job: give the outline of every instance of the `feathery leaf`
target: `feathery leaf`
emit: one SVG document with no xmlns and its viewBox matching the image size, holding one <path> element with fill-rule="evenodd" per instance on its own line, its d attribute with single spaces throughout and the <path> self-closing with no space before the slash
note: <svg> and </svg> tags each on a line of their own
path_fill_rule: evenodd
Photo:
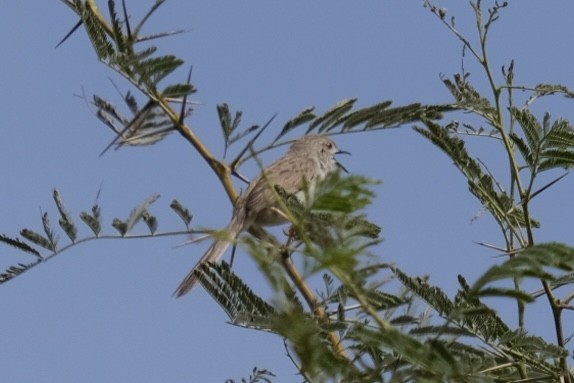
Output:
<svg viewBox="0 0 574 383">
<path fill-rule="evenodd" d="M 77 235 L 77 229 L 70 214 L 66 211 L 60 194 L 58 190 L 54 189 L 53 193 L 53 197 L 59 211 L 60 215 L 59 224 L 71 241 L 75 242 Z"/>
<path fill-rule="evenodd" d="M 155 194 L 145 200 L 142 204 L 131 211 L 129 216 L 126 222 L 126 230 L 125 234 L 127 234 L 135 225 L 137 223 L 143 218 L 145 214 L 148 214 L 147 208 L 152 204 L 160 197 L 159 194 Z"/>
<path fill-rule="evenodd" d="M 170 207 L 182 220 L 185 224 L 188 229 L 193 217 L 189 210 L 183 206 L 180 202 L 174 199 L 170 205 Z"/>
<path fill-rule="evenodd" d="M 482 295 L 486 285 L 500 280 L 530 277 L 553 281 L 558 277 L 548 271 L 549 268 L 570 272 L 574 271 L 574 248 L 563 244 L 551 242 L 528 247 L 512 258 L 500 265 L 493 266 L 482 275 L 475 283 L 472 288 L 472 293 Z"/>
<path fill-rule="evenodd" d="M 278 140 L 283 136 L 295 128 L 315 119 L 316 115 L 312 112 L 316 109 L 313 107 L 305 109 L 296 116 L 287 122 L 282 129 L 275 139 L 274 142 Z"/>
<path fill-rule="evenodd" d="M 114 105 L 94 95 L 94 103 L 98 108 L 97 117 L 117 134 L 116 138 L 101 152 L 100 156 L 104 154 L 108 149 L 115 145 L 117 150 L 124 145 L 137 146 L 146 145 L 150 145 L 160 141 L 174 130 L 173 122 L 160 105 L 155 100 L 150 100 L 142 109 L 137 111 L 131 119 L 122 116 Z M 132 96 L 129 94 L 124 98 L 130 109 L 138 108 Z"/>
<path fill-rule="evenodd" d="M 185 96 L 196 92 L 196 90 L 192 84 L 175 84 L 167 86 L 162 93 L 163 97 L 170 98 L 177 98 Z"/>
<path fill-rule="evenodd" d="M 251 289 L 239 278 L 232 272 L 230 267 L 225 261 L 218 264 L 202 264 L 194 271 L 202 285 L 206 290 L 217 302 L 227 314 L 232 323 L 247 327 L 253 327 L 264 328 L 269 325 L 268 321 L 268 317 L 275 313 L 275 309 L 261 298 L 253 293 Z"/>
<path fill-rule="evenodd" d="M 308 128 L 307 133 L 308 133 L 316 129 L 319 134 L 325 130 L 329 130 L 336 126 L 339 119 L 346 114 L 352 109 L 354 104 L 357 100 L 356 98 L 351 98 L 353 99 L 344 100 L 338 103 L 333 107 L 321 116 L 315 118 Z"/>
<path fill-rule="evenodd" d="M 92 207 L 92 214 L 83 211 L 80 215 L 81 220 L 86 223 L 94 233 L 97 236 L 99 236 L 101 229 L 101 209 L 97 203 Z"/>
<path fill-rule="evenodd" d="M 99 20 L 90 6 L 84 6 L 81 1 L 77 0 L 75 3 L 79 11 L 80 9 L 80 15 L 84 23 L 87 33 L 100 60 L 105 61 L 111 58 L 115 53 L 114 47 L 108 39 L 105 31 L 101 25 Z"/>
<path fill-rule="evenodd" d="M 118 17 L 115 7 L 115 1 L 108 1 L 108 7 L 112 26 L 113 34 L 114 41 L 118 49 L 118 53 L 126 53 L 127 47 L 127 42 L 125 41 L 121 26 L 121 22 Z"/>
<path fill-rule="evenodd" d="M 20 231 L 20 235 L 31 242 L 44 248 L 51 251 L 55 251 L 55 249 L 48 239 L 41 235 L 31 230 L 27 229 L 23 229 Z"/>
<path fill-rule="evenodd" d="M 142 217 L 147 226 L 150 231 L 151 234 L 153 235 L 157 232 L 158 224 L 157 218 L 146 211 L 143 215 Z"/>
<path fill-rule="evenodd" d="M 48 215 L 48 213 L 47 212 L 42 214 L 42 222 L 44 231 L 50 244 L 51 249 L 56 252 L 57 247 L 58 237 L 51 226 Z"/>
<path fill-rule="evenodd" d="M 37 265 L 42 262 L 41 258 L 36 261 L 31 263 L 25 264 L 19 263 L 16 265 L 11 266 L 2 273 L 0 273 L 0 284 L 4 283 L 19 275 Z"/>
<path fill-rule="evenodd" d="M 43 258 L 39 252 L 33 248 L 28 245 L 24 242 L 17 238 L 12 238 L 2 234 L 1 236 L 0 234 L 0 242 L 3 242 L 9 245 L 25 252 L 33 255 L 41 259 L 43 259 Z"/>
</svg>

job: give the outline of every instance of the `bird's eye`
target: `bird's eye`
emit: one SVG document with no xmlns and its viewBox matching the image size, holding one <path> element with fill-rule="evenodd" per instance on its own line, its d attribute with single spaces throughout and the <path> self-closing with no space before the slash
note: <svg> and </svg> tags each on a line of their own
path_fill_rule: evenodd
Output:
<svg viewBox="0 0 574 383">
<path fill-rule="evenodd" d="M 333 147 L 333 143 L 329 142 L 327 144 L 328 149 L 332 149 Z"/>
</svg>

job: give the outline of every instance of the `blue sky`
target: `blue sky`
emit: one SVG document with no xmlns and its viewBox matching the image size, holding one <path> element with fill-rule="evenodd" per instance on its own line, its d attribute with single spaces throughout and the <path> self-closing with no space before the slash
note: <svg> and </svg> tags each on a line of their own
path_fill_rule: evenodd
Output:
<svg viewBox="0 0 574 383">
<path fill-rule="evenodd" d="M 176 301 L 170 295 L 208 244 L 174 248 L 184 237 L 96 241 L 78 246 L 4 285 L 0 289 L 2 303 L 0 369 L 6 382 L 58 381 L 63 382 L 114 382 L 118 381 L 215 382 L 246 377 L 255 365 L 275 372 L 277 382 L 300 381 L 277 336 L 230 326 L 223 311 L 200 289 Z M 194 67 L 192 81 L 199 91 L 193 97 L 199 104 L 188 123 L 216 154 L 224 152 L 215 105 L 226 101 L 232 110 L 242 110 L 244 125 L 261 124 L 278 112 L 272 131 L 309 105 L 323 111 L 343 99 L 358 97 L 360 107 L 391 99 L 396 106 L 413 102 L 436 103 L 452 101 L 439 77 L 460 71 L 462 46 L 419 1 L 351 2 L 347 1 L 285 2 L 167 2 L 148 25 L 148 33 L 184 28 L 189 32 L 158 41 L 162 53 L 174 53 Z M 91 207 L 101 186 L 100 198 L 106 234 L 114 232 L 110 224 L 114 217 L 126 218 L 132 208 L 154 193 L 162 194 L 151 210 L 158 217 L 161 231 L 182 229 L 168 205 L 175 197 L 192 210 L 196 226 L 222 228 L 230 217 L 230 205 L 215 177 L 189 145 L 175 135 L 149 148 L 128 148 L 97 156 L 114 137 L 76 94 L 96 94 L 121 104 L 109 76 L 124 92 L 133 88 L 98 62 L 82 29 L 59 48 L 54 46 L 77 21 L 76 16 L 59 1 L 43 1 L 26 8 L 17 1 L 5 1 L 0 4 L 0 39 L 3 50 L 3 64 L 0 73 L 2 136 L 0 143 L 0 202 L 1 232 L 14 237 L 23 226 L 41 231 L 40 214 L 47 210 L 56 226 L 57 212 L 51 198 L 53 188 L 59 189 L 68 208 L 75 216 Z M 411 274 L 430 274 L 431 280 L 451 294 L 456 290 L 456 274 L 463 274 L 470 282 L 500 258 L 473 242 L 503 243 L 496 226 L 467 190 L 466 182 L 443 154 L 406 126 L 399 129 L 336 137 L 340 147 L 354 154 L 343 161 L 350 172 L 384 180 L 376 189 L 378 197 L 368 216 L 383 227 L 384 242 L 373 251 L 379 261 L 393 262 Z M 515 82 L 533 85 L 542 82 L 572 84 L 573 36 L 571 25 L 574 3 L 554 1 L 543 2 L 524 1 L 512 3 L 492 30 L 491 55 L 499 81 L 499 68 L 515 58 Z M 571 242 L 573 222 L 571 198 L 574 184 L 570 175 L 533 204 L 535 216 L 543 222 L 536 240 Z M 505 177 L 504 157 L 494 141 L 475 139 L 468 145 L 501 176 Z M 475 41 L 473 12 L 466 1 L 436 1 L 457 19 L 457 26 Z M 544 301 L 528 307 L 527 317 L 534 333 L 554 339 L 548 329 L 549 311 Z M 534 111 L 572 120 L 571 101 L 556 97 L 536 105 Z M 238 257 L 235 270 L 265 295 L 268 289 L 248 257 Z M 1 269 L 30 259 L 7 247 L 1 247 Z M 485 90 L 485 78 L 468 54 L 464 66 L 480 89 Z M 136 21 L 153 1 L 127 1 Z M 258 172 L 253 163 L 243 170 L 250 177 Z M 267 163 L 281 154 L 281 149 L 263 157 Z M 183 82 L 188 67 L 174 74 Z M 79 237 L 91 234 L 84 226 Z M 514 324 L 511 310 L 504 315 Z M 508 302 L 498 302 L 503 312 Z M 574 328 L 566 325 L 567 336 Z"/>
</svg>

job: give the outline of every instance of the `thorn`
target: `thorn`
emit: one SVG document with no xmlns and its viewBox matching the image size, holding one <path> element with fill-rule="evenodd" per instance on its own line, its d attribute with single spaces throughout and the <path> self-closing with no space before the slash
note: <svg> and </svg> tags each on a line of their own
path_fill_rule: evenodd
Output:
<svg viewBox="0 0 574 383">
<path fill-rule="evenodd" d="M 83 23 L 83 21 L 81 18 L 74 26 L 64 37 L 55 47 L 56 48 L 57 48 L 67 40 Z"/>
<path fill-rule="evenodd" d="M 188 94 L 186 94 L 183 99 L 182 105 L 180 113 L 179 121 L 178 121 L 180 125 L 182 125 L 184 121 L 185 115 L 186 115 L 185 110 L 187 103 L 187 98 Z M 190 83 L 192 72 L 193 67 L 191 65 L 190 68 L 187 78 L 187 84 L 191 84 Z"/>
<path fill-rule="evenodd" d="M 178 248 L 182 247 L 199 242 L 211 237 L 211 234 L 206 234 L 199 237 L 186 241 L 175 246 L 174 247 L 174 248 Z"/>
<path fill-rule="evenodd" d="M 129 23 L 129 19 L 126 5 L 125 0 L 122 0 L 122 5 L 124 16 L 125 21 L 126 25 L 126 30 L 128 37 L 129 41 L 133 41 L 132 39 L 132 35 L 131 28 Z"/>
<path fill-rule="evenodd" d="M 254 143 L 258 138 L 266 129 L 276 117 L 278 113 L 275 113 L 261 129 L 257 133 L 249 142 L 236 158 L 236 159 L 231 162 L 230 167 L 235 172 L 235 168 L 245 153 L 251 148 Z"/>
<path fill-rule="evenodd" d="M 568 170 L 567 172 L 549 183 L 536 191 L 529 197 L 529 200 L 531 200 L 536 196 L 556 183 L 565 177 L 569 174 Z"/>
<path fill-rule="evenodd" d="M 236 244 L 234 244 L 232 248 L 232 250 L 230 262 L 229 264 L 230 268 L 232 267 L 235 255 L 236 249 Z"/>
</svg>

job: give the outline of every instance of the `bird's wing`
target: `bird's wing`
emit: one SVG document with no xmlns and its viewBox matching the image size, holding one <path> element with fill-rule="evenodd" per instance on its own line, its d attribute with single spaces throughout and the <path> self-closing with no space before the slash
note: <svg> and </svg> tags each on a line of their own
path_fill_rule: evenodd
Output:
<svg viewBox="0 0 574 383">
<path fill-rule="evenodd" d="M 317 173 L 313 168 L 316 166 L 312 158 L 301 157 L 288 161 L 279 161 L 273 164 L 266 169 L 265 173 L 261 175 L 253 182 L 251 187 L 246 192 L 248 210 L 257 209 L 263 206 L 276 205 L 271 202 L 275 197 L 275 193 L 270 187 L 277 185 L 281 186 L 287 193 L 294 194 L 302 190 L 306 184 L 312 183 Z"/>
</svg>

